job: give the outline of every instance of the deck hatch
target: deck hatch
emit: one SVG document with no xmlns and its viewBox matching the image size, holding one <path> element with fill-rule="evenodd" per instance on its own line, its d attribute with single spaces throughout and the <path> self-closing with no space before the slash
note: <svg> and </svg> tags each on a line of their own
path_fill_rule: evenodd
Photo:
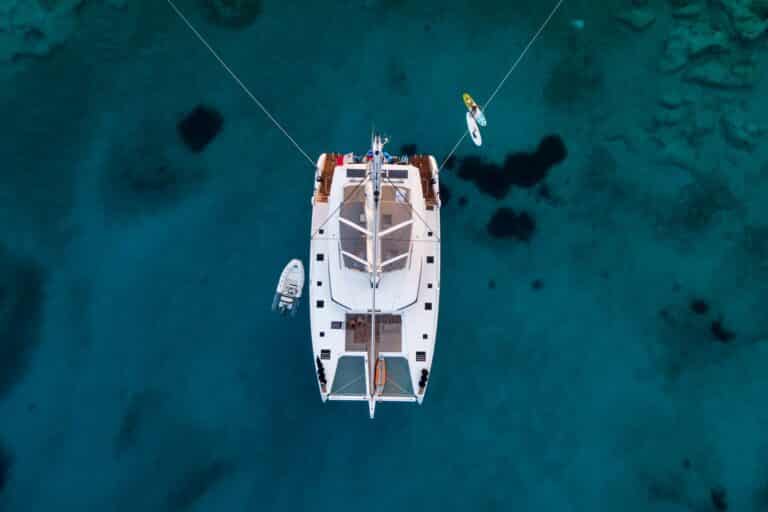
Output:
<svg viewBox="0 0 768 512">
<path fill-rule="evenodd" d="M 346 174 L 347 178 L 364 178 L 366 174 L 366 169 L 351 168 L 347 168 L 346 170 Z"/>
<path fill-rule="evenodd" d="M 321 352 L 320 359 L 323 360 L 330 360 L 331 356 L 331 350 L 329 349 L 322 349 Z"/>
<path fill-rule="evenodd" d="M 426 352 L 422 351 L 417 351 L 416 354 L 416 361 L 419 362 L 425 362 L 426 360 Z"/>
</svg>

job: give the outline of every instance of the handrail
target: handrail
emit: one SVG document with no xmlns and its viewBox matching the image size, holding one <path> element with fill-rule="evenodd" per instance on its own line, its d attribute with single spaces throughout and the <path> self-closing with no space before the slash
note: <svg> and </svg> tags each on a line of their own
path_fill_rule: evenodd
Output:
<svg viewBox="0 0 768 512">
<path fill-rule="evenodd" d="M 366 266 L 366 268 L 369 267 L 369 262 L 360 258 L 353 254 L 346 251 L 342 250 L 342 255 L 346 256 L 352 259 L 361 264 Z"/>
<path fill-rule="evenodd" d="M 400 260 L 408 257 L 409 256 L 409 252 L 407 252 L 385 261 L 380 264 L 379 267 L 382 268 L 390 264 Z"/>
<path fill-rule="evenodd" d="M 383 231 L 379 232 L 379 237 L 385 236 L 402 228 L 406 226 L 414 223 L 413 219 L 409 219 L 409 220 L 402 222 Z"/>
<path fill-rule="evenodd" d="M 339 221 L 366 235 L 368 236 L 372 236 L 371 232 L 363 228 L 343 217 L 339 217 Z"/>
</svg>

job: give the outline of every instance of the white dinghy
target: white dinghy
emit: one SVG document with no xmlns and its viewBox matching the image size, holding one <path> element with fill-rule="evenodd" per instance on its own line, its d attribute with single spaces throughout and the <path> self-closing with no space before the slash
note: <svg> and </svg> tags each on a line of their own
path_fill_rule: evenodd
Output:
<svg viewBox="0 0 768 512">
<path fill-rule="evenodd" d="M 278 311 L 283 315 L 289 314 L 293 317 L 298 307 L 304 285 L 305 275 L 303 264 L 299 259 L 293 259 L 286 265 L 281 273 L 277 286 L 272 306 L 272 311 Z"/>
</svg>

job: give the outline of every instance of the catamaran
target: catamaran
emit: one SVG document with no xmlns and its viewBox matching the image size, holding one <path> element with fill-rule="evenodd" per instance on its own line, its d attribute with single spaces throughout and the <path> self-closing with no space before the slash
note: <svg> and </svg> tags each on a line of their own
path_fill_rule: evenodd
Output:
<svg viewBox="0 0 768 512">
<path fill-rule="evenodd" d="M 316 378 L 322 400 L 367 401 L 372 419 L 378 402 L 423 402 L 430 378 L 437 329 L 440 282 L 440 215 L 439 168 L 433 155 L 417 155 L 394 157 L 383 151 L 387 140 L 375 134 L 366 155 L 323 153 L 317 160 L 312 206 L 312 221 L 309 270 L 310 322 Z"/>
<path fill-rule="evenodd" d="M 367 401 L 372 419 L 377 402 L 396 401 L 422 403 L 430 376 L 438 317 L 440 252 L 440 217 L 439 168 L 431 155 L 416 155 L 411 158 L 394 158 L 382 150 L 386 141 L 377 135 L 372 138 L 371 149 L 363 159 L 352 154 L 323 153 L 315 163 L 218 54 L 172 0 L 167 0 L 169 5 L 250 98 L 316 170 L 313 196 L 312 227 L 310 250 L 310 320 L 318 386 L 323 400 L 350 400 Z M 285 270 L 277 287 L 274 307 L 282 312 L 296 312 L 304 277 L 297 268 Z M 469 132 L 475 145 L 483 144 L 478 126 L 486 126 L 485 115 L 469 94 L 465 92 L 463 99 L 468 111 L 466 118 Z M 487 107 L 564 1 L 559 0 L 485 103 Z M 465 132 L 443 162 L 448 162 L 465 136 Z M 583 29 L 583 21 L 578 19 L 577 29 Z"/>
</svg>

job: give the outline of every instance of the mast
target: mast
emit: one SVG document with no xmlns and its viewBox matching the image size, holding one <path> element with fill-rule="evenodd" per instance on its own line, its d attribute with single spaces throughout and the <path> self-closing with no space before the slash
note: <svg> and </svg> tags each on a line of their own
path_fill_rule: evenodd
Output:
<svg viewBox="0 0 768 512">
<path fill-rule="evenodd" d="M 369 406 L 370 418 L 374 417 L 376 401 L 375 397 L 376 393 L 375 372 L 377 362 L 376 357 L 376 291 L 378 284 L 378 230 L 380 207 L 381 183 L 381 173 L 384 160 L 383 147 L 387 139 L 382 140 L 379 135 L 374 135 L 372 141 L 372 155 L 370 171 L 371 175 L 373 206 L 373 243 L 371 277 L 372 296 L 371 321 L 371 334 L 369 346 L 369 371 L 370 387 Z"/>
</svg>

